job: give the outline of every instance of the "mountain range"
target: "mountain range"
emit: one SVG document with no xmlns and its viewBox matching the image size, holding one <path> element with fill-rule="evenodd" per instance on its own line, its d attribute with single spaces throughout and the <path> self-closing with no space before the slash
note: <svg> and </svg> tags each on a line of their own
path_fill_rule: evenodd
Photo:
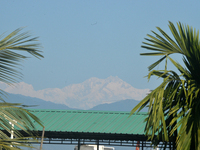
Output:
<svg viewBox="0 0 200 150">
<path fill-rule="evenodd" d="M 95 106 L 89 110 L 109 111 L 129 111 L 129 112 L 140 102 L 132 99 L 127 99 L 125 100 L 121 100 L 113 103 L 107 104 L 102 104 Z M 145 108 L 140 111 L 142 112 L 147 112 L 148 110 L 148 108 Z"/>
<path fill-rule="evenodd" d="M 8 93 L 6 97 L 5 96 L 1 97 L 7 102 L 14 103 L 19 103 L 23 105 L 28 106 L 30 106 L 26 108 L 39 109 L 65 109 L 69 110 L 74 109 L 76 108 L 71 108 L 63 104 L 58 104 L 51 102 L 42 100 L 42 99 L 25 96 L 18 94 L 12 94 Z M 131 111 L 139 102 L 139 101 L 131 99 L 127 99 L 125 100 L 121 100 L 113 103 L 107 104 L 101 104 L 94 107 L 88 110 L 92 110 L 109 111 Z M 140 112 L 147 112 L 147 108 L 145 108 Z"/>
<path fill-rule="evenodd" d="M 69 110 L 74 108 L 71 108 L 63 104 L 58 104 L 48 101 L 47 101 L 37 98 L 26 96 L 25 96 L 18 94 L 13 94 L 9 93 L 5 96 L 2 96 L 2 97 L 6 102 L 13 103 L 19 103 L 25 106 L 27 106 L 27 108 L 40 109 L 67 109 Z"/>
<path fill-rule="evenodd" d="M 1 89 L 9 93 L 16 94 L 20 94 L 26 96 L 38 98 L 43 100 L 52 102 L 58 104 L 63 104 L 71 108 L 82 109 L 90 109 L 94 107 L 95 106 L 102 104 L 107 104 L 116 102 L 122 100 L 130 99 L 139 100 L 143 99 L 150 90 L 148 89 L 137 89 L 133 87 L 129 84 L 117 77 L 109 76 L 111 77 L 109 77 L 105 79 L 101 79 L 94 77 L 87 80 L 81 83 L 69 85 L 61 89 L 59 88 L 49 88 L 41 90 L 35 91 L 32 85 L 23 82 L 17 83 L 12 86 L 10 86 L 2 82 L 0 82 L 0 89 Z"/>
</svg>

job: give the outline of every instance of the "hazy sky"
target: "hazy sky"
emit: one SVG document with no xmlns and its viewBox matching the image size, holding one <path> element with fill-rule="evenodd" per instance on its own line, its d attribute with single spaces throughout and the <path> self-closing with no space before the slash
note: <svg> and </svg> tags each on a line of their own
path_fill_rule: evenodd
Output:
<svg viewBox="0 0 200 150">
<path fill-rule="evenodd" d="M 40 36 L 39 41 L 42 45 L 43 54 L 45 58 L 41 60 L 34 58 L 29 59 L 23 63 L 23 71 L 24 77 L 23 81 L 34 86 L 35 90 L 47 88 L 62 88 L 68 85 L 82 82 L 92 77 L 95 77 L 104 79 L 110 76 L 117 76 L 134 87 L 143 89 L 147 88 L 152 89 L 158 85 L 159 80 L 153 80 L 148 83 L 144 77 L 148 72 L 147 67 L 160 57 L 154 57 L 140 56 L 139 54 L 143 52 L 147 52 L 147 50 L 141 48 L 142 43 L 147 34 L 151 33 L 151 29 L 155 31 L 157 25 L 169 33 L 168 26 L 168 21 L 175 23 L 179 21 L 185 24 L 188 24 L 198 29 L 200 22 L 199 16 L 200 12 L 200 1 L 194 1 L 174 0 L 163 1 L 153 0 L 149 1 L 129 0 L 64 0 L 55 1 L 51 0 L 9 0 L 11 1 L 0 0 L 0 14 L 1 24 L 0 33 L 7 34 L 20 27 L 26 27 L 23 31 L 30 31 L 33 36 Z M 159 66 L 160 70 L 164 67 Z"/>
</svg>

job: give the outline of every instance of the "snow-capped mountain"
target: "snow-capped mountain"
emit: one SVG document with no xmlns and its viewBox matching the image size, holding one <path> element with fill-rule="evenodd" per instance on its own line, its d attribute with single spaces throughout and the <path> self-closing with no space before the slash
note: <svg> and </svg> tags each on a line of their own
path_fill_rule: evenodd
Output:
<svg viewBox="0 0 200 150">
<path fill-rule="evenodd" d="M 35 91 L 32 85 L 22 82 L 18 83 L 13 86 L 9 86 L 4 83 L 0 83 L 0 89 L 1 89 L 9 93 L 25 95 L 25 96 L 36 97 L 42 99 L 46 101 L 50 101 L 55 103 L 64 104 L 72 108 L 85 109 L 89 109 L 97 105 L 107 103 L 111 103 L 116 102 L 120 100 L 131 99 L 140 100 L 146 96 L 146 95 L 149 91 L 149 89 L 137 89 L 133 87 L 129 84 L 117 77 L 116 77 L 111 76 L 105 79 L 94 78 L 96 77 L 94 77 L 89 79 L 81 83 L 77 84 L 73 84 L 65 87 L 61 89 L 57 88 L 49 88 L 41 90 Z"/>
</svg>

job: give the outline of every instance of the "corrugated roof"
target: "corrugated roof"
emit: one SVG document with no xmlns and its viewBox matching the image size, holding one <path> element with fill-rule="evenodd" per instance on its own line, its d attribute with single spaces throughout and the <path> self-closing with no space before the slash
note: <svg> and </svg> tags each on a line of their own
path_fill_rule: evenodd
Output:
<svg viewBox="0 0 200 150">
<path fill-rule="evenodd" d="M 145 113 L 140 113 L 134 114 L 130 116 L 129 112 L 103 111 L 99 111 L 77 110 L 42 110 L 32 109 L 31 112 L 43 121 L 45 128 L 45 132 L 47 131 L 60 132 L 71 132 L 92 133 L 96 133 L 123 134 L 127 134 L 144 135 L 144 131 L 145 125 L 144 120 L 147 116 L 147 114 Z M 36 129 L 40 131 L 42 130 L 42 126 L 36 125 Z"/>
</svg>

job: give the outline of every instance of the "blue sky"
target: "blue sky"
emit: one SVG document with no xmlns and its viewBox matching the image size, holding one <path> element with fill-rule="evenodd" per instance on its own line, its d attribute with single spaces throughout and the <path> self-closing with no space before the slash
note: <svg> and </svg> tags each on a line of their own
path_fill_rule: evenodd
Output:
<svg viewBox="0 0 200 150">
<path fill-rule="evenodd" d="M 148 72 L 147 67 L 152 63 L 158 59 L 158 57 L 154 57 L 140 56 L 139 54 L 143 52 L 147 52 L 147 50 L 141 48 L 142 43 L 147 34 L 151 33 L 151 30 L 156 31 L 156 26 L 160 27 L 168 33 L 168 21 L 175 23 L 179 21 L 185 24 L 188 24 L 198 29 L 200 22 L 199 18 L 200 10 L 199 11 L 200 1 L 186 1 L 182 0 L 172 1 L 161 1 L 155 0 L 149 1 L 123 0 L 104 0 L 100 1 L 92 0 L 83 1 L 79 0 L 61 0 L 57 1 L 41 0 L 21 0 L 19 1 L 14 0 L 10 1 L 0 1 L 0 14 L 1 24 L 0 33 L 7 34 L 20 27 L 26 27 L 23 31 L 29 31 L 34 36 L 40 36 L 39 41 L 43 46 L 42 50 L 45 58 L 41 60 L 34 58 L 29 59 L 23 63 L 23 68 L 22 72 L 24 75 L 23 81 L 34 86 L 35 90 L 47 88 L 62 88 L 68 85 L 82 82 L 92 77 L 95 77 L 104 79 L 110 76 L 117 76 L 134 87 L 143 89 L 147 88 L 152 89 L 156 87 L 161 81 L 153 79 L 150 83 L 144 77 Z M 158 66 L 161 70 L 164 67 Z"/>
</svg>

